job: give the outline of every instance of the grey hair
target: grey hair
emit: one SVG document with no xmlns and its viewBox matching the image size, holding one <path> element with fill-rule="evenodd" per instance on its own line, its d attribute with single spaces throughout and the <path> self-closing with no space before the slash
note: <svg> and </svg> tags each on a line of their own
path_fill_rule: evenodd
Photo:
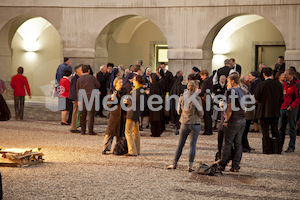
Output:
<svg viewBox="0 0 300 200">
<path fill-rule="evenodd" d="M 100 67 L 100 72 L 105 66 L 107 65 L 103 65 L 101 66 Z"/>
<path fill-rule="evenodd" d="M 245 74 L 240 77 L 240 82 L 243 83 L 248 79 L 248 75 Z"/>
</svg>

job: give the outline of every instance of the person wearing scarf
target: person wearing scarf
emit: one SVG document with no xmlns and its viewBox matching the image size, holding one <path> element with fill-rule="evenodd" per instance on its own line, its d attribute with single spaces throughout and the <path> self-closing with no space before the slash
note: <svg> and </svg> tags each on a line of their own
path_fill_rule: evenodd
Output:
<svg viewBox="0 0 300 200">
<path fill-rule="evenodd" d="M 136 156 L 140 154 L 140 143 L 139 122 L 139 118 L 141 111 L 141 99 L 141 95 L 143 95 L 141 91 L 142 89 L 144 80 L 142 76 L 138 75 L 134 75 L 133 82 L 134 88 L 132 92 L 131 93 L 131 98 L 125 99 L 123 99 L 123 103 L 127 104 L 128 109 L 127 111 L 125 129 L 125 135 L 127 142 L 128 149 L 128 153 L 123 156 Z"/>
</svg>

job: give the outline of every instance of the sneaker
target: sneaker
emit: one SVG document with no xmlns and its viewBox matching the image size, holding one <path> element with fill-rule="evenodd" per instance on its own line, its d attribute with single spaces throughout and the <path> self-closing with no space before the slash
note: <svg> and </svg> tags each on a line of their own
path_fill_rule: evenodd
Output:
<svg viewBox="0 0 300 200">
<path fill-rule="evenodd" d="M 143 127 L 141 126 L 139 126 L 139 131 L 143 131 Z"/>
<path fill-rule="evenodd" d="M 290 148 L 289 148 L 284 152 L 286 153 L 290 153 L 294 152 L 294 150 Z"/>
<path fill-rule="evenodd" d="M 172 164 L 172 165 L 167 166 L 167 169 L 172 170 L 176 169 L 176 166 Z"/>
<path fill-rule="evenodd" d="M 105 149 L 104 151 L 103 149 L 102 153 L 103 155 L 107 154 Z"/>
<path fill-rule="evenodd" d="M 147 124 L 146 129 L 150 129 L 150 126 L 148 125 Z"/>
</svg>

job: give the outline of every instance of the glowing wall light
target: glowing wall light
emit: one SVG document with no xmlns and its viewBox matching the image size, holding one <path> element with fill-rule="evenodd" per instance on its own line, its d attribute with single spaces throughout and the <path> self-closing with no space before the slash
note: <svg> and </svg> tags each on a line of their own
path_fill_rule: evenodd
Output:
<svg viewBox="0 0 300 200">
<path fill-rule="evenodd" d="M 232 48 L 233 44 L 229 44 L 228 40 L 232 34 L 236 32 L 236 31 L 249 24 L 257 21 L 262 19 L 264 18 L 258 15 L 242 15 L 244 16 L 239 16 L 234 18 L 227 23 L 219 32 L 214 40 L 212 49 L 214 54 L 225 54 L 229 53 Z"/>
<path fill-rule="evenodd" d="M 17 32 L 19 33 L 23 40 L 23 47 L 25 51 L 33 52 L 39 50 L 40 48 L 39 42 L 38 41 L 39 37 L 44 30 L 48 28 L 51 24 L 46 20 L 45 19 L 40 17 L 36 17 L 28 20 L 21 25 L 18 29 Z"/>
</svg>

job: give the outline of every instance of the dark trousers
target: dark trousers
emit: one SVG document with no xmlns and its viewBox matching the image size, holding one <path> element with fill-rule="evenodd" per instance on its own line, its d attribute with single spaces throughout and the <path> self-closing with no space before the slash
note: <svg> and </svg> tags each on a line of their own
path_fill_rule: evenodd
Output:
<svg viewBox="0 0 300 200">
<path fill-rule="evenodd" d="M 23 119 L 24 111 L 24 105 L 25 97 L 23 96 L 14 96 L 14 100 L 15 114 L 15 118 L 17 119 L 21 119 L 21 120 Z"/>
<path fill-rule="evenodd" d="M 85 134 L 86 128 L 86 118 L 88 114 L 88 127 L 89 133 L 93 133 L 94 121 L 95 106 L 95 102 L 94 102 L 91 110 L 89 111 L 88 112 L 85 104 L 86 103 L 83 103 L 83 107 L 82 114 L 80 118 L 81 128 L 81 133 L 84 134 Z"/>
<path fill-rule="evenodd" d="M 249 150 L 251 147 L 249 145 L 248 138 L 248 134 L 251 123 L 252 120 L 246 120 L 246 123 L 245 128 L 243 134 L 242 141 L 243 149 L 245 149 Z"/>
<path fill-rule="evenodd" d="M 276 148 L 278 150 L 273 149 L 277 152 L 274 152 L 275 153 L 281 153 L 282 149 L 281 144 L 281 138 L 278 129 L 278 118 L 262 118 L 260 119 L 263 137 L 263 153 L 273 153 L 273 151 L 269 130 L 271 129 L 272 138 L 275 139 L 277 144 L 278 144 Z"/>
<path fill-rule="evenodd" d="M 204 126 L 205 126 L 204 130 L 205 128 L 204 132 L 207 133 L 212 133 L 212 119 L 211 114 L 212 116 L 212 111 L 208 111 L 204 110 L 204 115 L 203 120 L 204 118 Z"/>
<path fill-rule="evenodd" d="M 280 110 L 279 127 L 279 131 L 281 136 L 281 140 L 282 146 L 283 146 L 285 139 L 285 132 L 287 124 L 288 122 L 289 124 L 289 129 L 288 134 L 289 132 L 290 138 L 289 146 L 288 148 L 293 150 L 295 149 L 296 137 L 297 133 L 296 128 L 296 123 L 298 108 L 297 110 L 297 107 L 289 111 L 287 110 Z"/>
<path fill-rule="evenodd" d="M 245 126 L 245 119 L 240 119 L 236 121 L 228 123 L 228 127 L 224 127 L 225 139 L 225 143 L 223 147 L 222 153 L 222 157 L 220 162 L 220 166 L 224 168 L 227 164 L 232 156 L 232 145 L 234 145 L 234 153 L 232 161 L 232 167 L 235 169 L 239 169 L 239 165 L 242 157 L 242 137 Z"/>
</svg>

